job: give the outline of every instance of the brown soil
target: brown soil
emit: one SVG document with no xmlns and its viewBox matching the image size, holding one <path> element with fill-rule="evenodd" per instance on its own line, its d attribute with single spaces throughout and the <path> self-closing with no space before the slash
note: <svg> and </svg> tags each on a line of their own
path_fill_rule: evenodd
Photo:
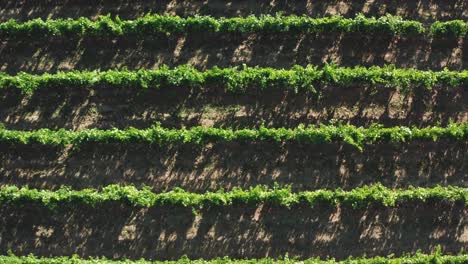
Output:
<svg viewBox="0 0 468 264">
<path fill-rule="evenodd" d="M 133 38 L 101 39 L 75 39 L 69 38 L 37 40 L 30 39 L 22 40 L 3 39 L 0 43 L 0 70 L 13 74 L 20 71 L 24 71 L 32 73 L 53 72 L 60 70 L 89 70 L 127 67 L 128 69 L 155 68 L 163 64 L 171 65 L 190 64 L 201 69 L 215 66 L 224 67 L 244 64 L 258 66 L 280 68 L 309 64 L 322 65 L 326 62 L 331 62 L 346 66 L 361 65 L 365 66 L 393 64 L 399 67 L 440 70 L 445 67 L 455 70 L 466 68 L 468 57 L 466 51 L 468 42 L 463 39 L 430 39 L 419 37 L 402 38 L 382 35 L 378 36 L 367 36 L 356 34 L 299 35 L 283 34 L 268 35 L 256 34 L 234 35 L 200 34 L 187 34 L 189 35 L 149 37 L 142 39 Z"/>
<path fill-rule="evenodd" d="M 468 209 L 462 204 L 408 204 L 395 208 L 370 207 L 365 209 L 319 207 L 286 209 L 264 205 L 258 207 L 205 208 L 196 216 L 188 208 L 133 208 L 111 203 L 93 208 L 75 204 L 61 206 L 53 211 L 37 205 L 0 205 L 0 255 L 12 250 L 15 254 L 102 256 L 117 258 L 179 259 L 182 255 L 208 259 L 227 255 L 232 258 L 275 257 L 287 254 L 301 258 L 317 256 L 341 259 L 351 256 L 369 256 L 433 251 L 438 244 L 446 254 L 468 250 Z M 177 187 L 196 192 L 258 185 L 289 184 L 295 190 L 351 188 L 378 182 L 390 187 L 450 185 L 468 188 L 468 141 L 442 141 L 433 142 L 412 142 L 398 145 L 380 144 L 366 146 L 364 152 L 343 144 L 314 144 L 258 142 L 254 143 L 228 142 L 202 145 L 178 144 L 159 147 L 140 144 L 107 144 L 84 145 L 79 148 L 0 144 L 0 185 L 9 184 L 55 189 L 65 184 L 76 189 L 118 184 L 148 185 L 155 191 L 165 191 Z M 420 126 L 468 121 L 467 87 L 435 87 L 430 91 L 418 88 L 407 96 L 390 87 L 322 87 L 321 97 L 277 91 L 264 92 L 252 91 L 245 95 L 228 95 L 211 86 L 204 91 L 174 88 L 146 92 L 108 87 L 43 89 L 31 96 L 23 97 L 11 90 L 0 92 L 0 122 L 10 129 L 69 128 L 147 127 L 157 121 L 169 127 L 202 125 L 224 127 L 294 127 L 300 124 L 327 123 L 335 119 L 361 126 L 376 122 L 389 126 L 397 125 Z M 394 64 L 398 67 L 439 70 L 445 67 L 454 70 L 466 69 L 468 64 L 467 39 L 432 39 L 428 37 L 403 37 L 332 33 L 319 35 L 263 34 L 194 34 L 166 36 L 111 38 L 14 39 L 0 38 L 0 70 L 12 74 L 22 71 L 33 73 L 120 68 L 136 69 L 190 64 L 200 69 L 247 64 L 254 66 L 286 68 L 296 65 L 335 63 L 344 66 Z M 0 2 L 0 20 L 92 16 L 110 13 L 130 20 L 149 12 L 183 15 L 241 16 L 279 12 L 317 16 L 336 14 L 352 17 L 357 13 L 379 16 L 390 13 L 421 21 L 427 26 L 435 20 L 468 19 L 468 2 L 464 0 L 344 0 L 324 1 L 302 0 L 287 1 L 221 0 L 106 0 L 6 0 Z"/>
<path fill-rule="evenodd" d="M 101 186 L 117 183 L 121 184 L 148 185 L 156 191 L 163 191 L 178 187 L 197 192 L 202 192 L 207 190 L 230 189 L 236 186 L 245 188 L 261 184 L 272 186 L 274 182 L 284 185 L 291 185 L 294 190 L 306 190 L 322 188 L 343 188 L 347 189 L 378 182 L 391 187 L 450 185 L 468 187 L 467 179 L 468 165 L 468 142 L 414 142 L 400 145 L 380 144 L 366 146 L 364 152 L 360 152 L 354 147 L 337 144 L 318 144 L 291 143 L 283 144 L 267 142 L 253 143 L 240 143 L 236 142 L 211 144 L 200 146 L 187 144 L 158 147 L 139 144 L 82 145 L 79 149 L 66 149 L 43 146 L 14 146 L 1 145 L 0 150 L 0 184 L 28 185 L 32 187 L 55 189 L 62 185 L 69 185 L 76 189 Z"/>
<path fill-rule="evenodd" d="M 412 93 L 406 94 L 391 88 L 358 86 L 360 87 L 316 87 L 320 92 L 320 96 L 302 92 L 298 93 L 273 90 L 263 92 L 252 88 L 248 94 L 230 94 L 214 87 L 206 87 L 202 89 L 167 88 L 157 91 L 143 91 L 139 89 L 118 89 L 114 87 L 97 87 L 96 89 L 76 88 L 39 89 L 34 95 L 23 97 L 18 90 L 4 91 L 0 96 L 0 122 L 10 129 L 29 130 L 43 128 L 63 128 L 72 129 L 95 128 L 109 129 L 113 127 L 124 128 L 131 126 L 145 129 L 158 121 L 165 127 L 197 126 L 195 125 L 237 128 L 258 127 L 262 124 L 271 127 L 295 127 L 300 124 L 308 124 L 327 123 L 334 119 L 358 125 L 369 125 L 377 122 L 386 126 L 403 125 L 411 125 L 422 126 L 438 124 L 445 125 L 450 121 L 464 122 L 468 121 L 468 90 L 464 87 L 454 87 L 448 88 L 436 87 L 431 90 L 416 87 Z"/>
<path fill-rule="evenodd" d="M 100 206 L 95 208 L 75 206 L 62 206 L 56 212 L 36 206 L 12 207 L 5 205 L 0 206 L 0 253 L 5 254 L 8 250 L 25 255 L 31 253 L 42 256 L 67 255 L 77 254 L 82 257 L 95 256 L 105 256 L 109 258 L 118 258 L 177 259 L 184 255 L 193 258 L 202 258 L 209 259 L 228 255 L 232 258 L 258 258 L 267 256 L 274 257 L 284 256 L 304 258 L 317 256 L 341 259 L 351 256 L 399 255 L 405 252 L 415 252 L 419 250 L 426 253 L 434 250 L 437 245 L 441 245 L 444 252 L 454 254 L 467 249 L 468 235 L 468 209 L 462 205 L 436 204 L 408 204 L 404 207 L 390 208 L 372 207 L 354 210 L 348 207 L 334 208 L 319 206 L 314 209 L 308 208 L 294 208 L 290 210 L 268 206 L 252 207 L 211 208 L 202 210 L 199 215 L 194 215 L 190 209 L 172 208 L 164 208 L 138 209 L 113 205 Z"/>
<path fill-rule="evenodd" d="M 346 0 L 324 1 L 302 0 L 286 1 L 288 0 L 268 1 L 242 0 L 227 1 L 223 0 L 208 0 L 204 1 L 198 0 L 189 1 L 183 0 L 109 0 L 105 1 L 87 0 L 37 0 L 33 1 L 25 0 L 5 0 L 0 3 L 0 22 L 12 18 L 20 20 L 26 20 L 38 17 L 45 18 L 70 17 L 75 18 L 82 16 L 94 18 L 98 15 L 105 15 L 109 13 L 120 16 L 125 19 L 133 19 L 149 13 L 158 13 L 175 14 L 183 16 L 194 15 L 231 16 L 246 16 L 252 14 L 273 14 L 280 12 L 286 15 L 291 14 L 318 16 L 332 15 L 339 14 L 352 17 L 359 12 L 371 16 L 381 16 L 389 13 L 399 15 L 409 19 L 416 19 L 428 23 L 435 20 L 468 19 L 468 3 L 464 0 L 416 0 L 412 1 L 404 0 Z"/>
</svg>

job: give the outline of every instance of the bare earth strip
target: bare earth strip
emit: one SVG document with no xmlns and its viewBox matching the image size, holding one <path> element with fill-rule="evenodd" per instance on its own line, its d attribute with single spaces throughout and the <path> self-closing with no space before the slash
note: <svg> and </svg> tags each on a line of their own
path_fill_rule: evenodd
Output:
<svg viewBox="0 0 468 264">
<path fill-rule="evenodd" d="M 245 188 L 261 184 L 272 186 L 275 182 L 281 185 L 291 185 L 294 190 L 307 190 L 325 188 L 341 188 L 348 189 L 378 182 L 390 187 L 405 187 L 412 186 L 431 187 L 436 185 L 468 187 L 467 179 L 468 165 L 468 142 L 440 141 L 437 142 L 413 142 L 399 145 L 383 144 L 367 145 L 362 153 L 354 147 L 337 144 L 313 144 L 291 143 L 282 144 L 269 142 L 249 143 L 226 143 L 208 144 L 201 146 L 187 144 L 159 146 L 150 146 L 142 144 L 105 144 L 83 145 L 76 149 L 41 146 L 0 146 L 0 184 L 26 185 L 31 187 L 55 189 L 65 184 L 76 189 L 91 187 L 100 187 L 111 184 L 133 184 L 137 186 L 147 185 L 157 192 L 180 187 L 195 192 L 203 192 L 207 190 L 230 189 L 237 186 Z"/>
<path fill-rule="evenodd" d="M 118 15 L 125 19 L 132 19 L 150 13 L 161 13 L 184 16 L 195 15 L 230 16 L 239 16 L 282 13 L 286 15 L 293 14 L 315 16 L 336 15 L 353 16 L 359 12 L 370 16 L 381 16 L 389 13 L 429 23 L 436 20 L 462 19 L 467 21 L 468 15 L 468 3 L 463 0 L 416 0 L 412 1 L 404 0 L 346 0 L 330 1 L 296 0 L 292 1 L 282 0 L 273 1 L 237 0 L 189 0 L 107 0 L 103 1 L 91 0 L 23 0 L 19 1 L 13 0 L 5 0 L 0 3 L 0 22 L 12 18 L 22 20 L 26 20 L 39 17 L 44 18 L 70 17 L 75 18 L 82 16 L 91 17 L 109 14 Z"/>
<path fill-rule="evenodd" d="M 33 205 L 13 206 L 1 205 L 0 210 L 0 253 L 5 254 L 8 248 L 19 254 L 33 253 L 40 256 L 71 255 L 75 253 L 82 257 L 95 256 L 104 256 L 111 258 L 179 259 L 183 254 L 193 259 L 201 257 L 207 259 L 228 255 L 232 258 L 280 257 L 288 253 L 290 257 L 296 256 L 303 258 L 319 256 L 324 257 L 331 256 L 341 259 L 351 256 L 372 256 L 417 251 L 430 252 L 440 243 L 444 252 L 455 254 L 466 248 L 468 236 L 467 209 L 463 205 L 449 204 L 409 204 L 395 208 L 370 207 L 363 209 L 352 209 L 348 207 L 335 208 L 323 206 L 312 208 L 277 208 L 266 205 L 258 207 L 236 207 L 203 209 L 196 216 L 190 209 L 172 208 L 159 208 L 141 209 L 109 204 L 94 208 L 74 205 L 61 207 L 54 211 Z"/>
</svg>

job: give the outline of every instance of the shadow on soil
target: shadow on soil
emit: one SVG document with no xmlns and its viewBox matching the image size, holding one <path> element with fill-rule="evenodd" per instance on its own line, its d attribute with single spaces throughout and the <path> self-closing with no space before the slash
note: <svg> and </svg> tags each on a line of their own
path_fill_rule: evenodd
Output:
<svg viewBox="0 0 468 264">
<path fill-rule="evenodd" d="M 288 68 L 294 65 L 322 65 L 328 61 L 344 66 L 380 66 L 393 63 L 398 67 L 414 67 L 420 69 L 440 70 L 446 67 L 453 70 L 460 70 L 466 68 L 468 57 L 466 52 L 468 43 L 464 38 L 457 39 L 453 38 L 431 39 L 423 37 L 409 37 L 405 38 L 386 35 L 372 36 L 357 34 L 273 34 L 185 34 L 187 35 L 157 36 L 147 37 L 140 39 L 134 37 L 110 38 L 92 38 L 76 39 L 72 38 L 52 39 L 5 39 L 0 42 L 0 70 L 13 75 L 21 70 L 32 73 L 53 72 L 61 70 L 80 70 L 109 69 L 125 67 L 129 69 L 156 68 L 164 64 L 171 66 L 190 64 L 201 69 L 210 68 L 214 66 L 224 67 L 244 64 L 263 67 Z"/>
<path fill-rule="evenodd" d="M 76 149 L 42 146 L 16 146 L 2 145 L 0 153 L 0 183 L 52 189 L 65 185 L 78 189 L 93 187 L 97 188 L 110 184 L 132 184 L 138 186 L 149 186 L 156 191 L 163 191 L 179 187 L 196 192 L 203 192 L 208 190 L 231 189 L 235 186 L 245 188 L 261 184 L 271 186 L 275 183 L 282 185 L 291 185 L 294 190 L 308 190 L 322 188 L 334 189 L 339 188 L 349 189 L 378 182 L 390 187 L 408 187 L 409 185 L 427 187 L 438 185 L 446 186 L 451 185 L 467 187 L 468 157 L 468 142 L 439 141 L 437 142 L 413 142 L 399 145 L 383 144 L 367 145 L 362 153 L 352 146 L 337 144 L 308 144 L 291 142 L 283 144 L 269 142 L 247 143 L 234 142 L 199 145 L 183 144 L 158 147 L 139 144 L 105 144 L 83 145 Z"/>
<path fill-rule="evenodd" d="M 144 90 L 128 88 L 102 87 L 86 88 L 77 87 L 40 89 L 31 96 L 24 96 L 17 90 L 4 90 L 0 92 L 0 122 L 10 129 L 29 130 L 43 128 L 63 128 L 72 129 L 95 128 L 108 129 L 113 127 L 124 128 L 131 126 L 139 128 L 146 128 L 159 121 L 164 127 L 198 126 L 196 125 L 237 128 L 251 128 L 263 125 L 270 127 L 295 127 L 302 124 L 330 123 L 333 119 L 341 122 L 367 126 L 373 123 L 379 123 L 387 126 L 404 125 L 408 126 L 447 125 L 449 121 L 462 122 L 468 121 L 468 113 L 466 103 L 468 99 L 468 87 L 435 87 L 430 90 L 415 87 L 410 93 L 403 93 L 397 89 L 382 87 L 354 86 L 352 87 L 315 87 L 320 91 L 320 96 L 305 92 L 284 91 L 282 87 L 263 92 L 251 87 L 246 94 L 232 94 L 216 87 L 193 88 L 169 87 L 158 90 Z"/>
<path fill-rule="evenodd" d="M 457 19 L 468 20 L 468 3 L 463 0 L 417 0 L 413 1 L 401 0 L 333 0 L 327 1 L 297 0 L 291 1 L 287 0 L 269 1 L 241 0 L 196 0 L 192 1 L 178 0 L 116 0 L 108 1 L 82 0 L 38 0 L 34 1 L 24 0 L 5 0 L 0 3 L 0 21 L 12 18 L 20 20 L 26 20 L 38 17 L 45 18 L 70 17 L 75 18 L 83 16 L 88 17 L 93 17 L 110 13 L 126 19 L 134 19 L 149 13 L 158 13 L 175 14 L 183 16 L 203 15 L 222 16 L 239 16 L 282 13 L 286 15 L 291 14 L 315 16 L 322 16 L 339 14 L 349 17 L 354 17 L 358 12 L 371 16 L 381 16 L 389 13 L 399 15 L 409 19 L 414 19 L 429 23 L 435 20 L 442 20 Z"/>
<path fill-rule="evenodd" d="M 304 258 L 317 256 L 324 257 L 330 256 L 341 259 L 351 256 L 399 255 L 420 250 L 427 253 L 433 250 L 440 244 L 444 252 L 455 254 L 466 248 L 467 228 L 467 209 L 463 205 L 439 204 L 406 204 L 405 206 L 394 208 L 369 207 L 364 209 L 334 208 L 325 206 L 285 209 L 268 206 L 250 207 L 208 208 L 195 215 L 189 209 L 173 208 L 159 208 L 141 209 L 115 205 L 105 205 L 94 208 L 78 206 L 62 206 L 55 211 L 35 206 L 15 206 L 1 205 L 0 210 L 0 253 L 4 254 L 9 250 L 22 255 L 33 253 L 40 256 L 67 255 L 77 254 L 82 257 L 95 256 L 104 256 L 108 258 L 153 259 L 177 259 L 184 255 L 193 258 L 209 259 L 228 255 L 232 258 L 243 258 L 280 257 L 288 253 L 290 257 Z"/>
</svg>

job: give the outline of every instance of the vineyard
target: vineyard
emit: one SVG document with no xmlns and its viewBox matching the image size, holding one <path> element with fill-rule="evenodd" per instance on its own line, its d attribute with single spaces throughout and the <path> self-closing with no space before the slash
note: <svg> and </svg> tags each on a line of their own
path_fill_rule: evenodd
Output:
<svg viewBox="0 0 468 264">
<path fill-rule="evenodd" d="M 157 70 L 86 72 L 61 72 L 54 74 L 33 75 L 25 73 L 21 73 L 16 76 L 0 75 L 0 84 L 2 88 L 18 88 L 24 93 L 29 94 L 40 88 L 81 87 L 106 86 L 117 88 L 136 88 L 145 89 L 149 88 L 158 89 L 164 88 L 189 87 L 205 88 L 210 87 L 221 87 L 230 92 L 245 93 L 248 88 L 264 90 L 271 88 L 289 89 L 297 92 L 302 91 L 317 92 L 314 87 L 318 85 L 350 86 L 359 84 L 376 85 L 406 89 L 422 87 L 430 89 L 436 86 L 457 87 L 468 84 L 468 71 L 442 71 L 438 72 L 409 69 L 396 69 L 392 67 L 373 67 L 368 69 L 363 67 L 347 68 L 339 68 L 328 65 L 321 69 L 309 65 L 305 68 L 298 65 L 289 70 L 268 68 L 254 68 L 245 66 L 241 69 L 235 68 L 213 69 L 201 72 L 188 65 L 170 69 L 163 66 Z"/>
<path fill-rule="evenodd" d="M 359 264 L 468 263 L 468 0 L 325 0 L 321 1 L 185 0 L 6 0 L 0 2 L 0 263 L 49 264 L 126 264 L 175 263 L 238 264 L 261 263 Z"/>
</svg>

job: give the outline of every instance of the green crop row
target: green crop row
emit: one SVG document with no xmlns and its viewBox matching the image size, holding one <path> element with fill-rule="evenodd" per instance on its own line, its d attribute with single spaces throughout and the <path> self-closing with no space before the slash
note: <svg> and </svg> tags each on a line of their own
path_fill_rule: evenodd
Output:
<svg viewBox="0 0 468 264">
<path fill-rule="evenodd" d="M 393 66 L 378 67 L 374 66 L 369 68 L 358 66 L 352 68 L 340 67 L 328 64 L 323 67 L 311 66 L 304 67 L 295 66 L 290 69 L 280 69 L 253 67 L 241 67 L 219 68 L 215 67 L 204 71 L 200 71 L 188 65 L 184 65 L 171 69 L 165 66 L 155 70 L 148 70 L 144 69 L 136 71 L 120 70 L 96 71 L 81 71 L 62 72 L 51 74 L 34 75 L 26 73 L 20 73 L 15 76 L 0 74 L 0 89 L 14 88 L 20 89 L 27 95 L 40 88 L 82 87 L 101 86 L 148 89 L 159 89 L 165 87 L 194 87 L 202 89 L 207 86 L 214 86 L 223 88 L 228 92 L 244 93 L 249 89 L 288 89 L 296 92 L 301 91 L 317 92 L 315 88 L 318 85 L 330 85 L 347 86 L 359 84 L 370 85 L 380 85 L 399 88 L 406 91 L 411 87 L 424 87 L 428 89 L 438 85 L 448 87 L 468 86 L 468 70 L 460 71 L 450 71 L 446 70 L 437 72 L 412 69 L 398 69 Z"/>
<path fill-rule="evenodd" d="M 191 143 L 200 144 L 208 142 L 239 141 L 239 142 L 268 141 L 277 142 L 294 141 L 317 144 L 333 142 L 344 142 L 362 150 L 364 144 L 370 144 L 382 142 L 401 143 L 413 140 L 432 141 L 443 139 L 466 141 L 468 137 L 468 123 L 453 123 L 445 127 L 436 127 L 436 126 L 421 128 L 396 127 L 386 128 L 379 125 L 372 125 L 367 128 L 348 125 L 323 125 L 316 127 L 312 126 L 308 127 L 301 125 L 296 128 L 277 128 L 241 129 L 237 130 L 207 127 L 197 127 L 177 129 L 162 128 L 158 124 L 146 129 L 129 128 L 124 130 L 114 129 L 107 130 L 91 129 L 76 131 L 62 129 L 58 130 L 42 129 L 34 131 L 23 131 L 0 128 L 0 142 L 16 144 L 36 144 L 60 146 L 61 145 L 91 143 L 144 143 L 161 145 L 173 143 Z"/>
<path fill-rule="evenodd" d="M 348 191 L 340 190 L 320 190 L 297 192 L 292 192 L 290 188 L 283 188 L 276 186 L 270 189 L 263 186 L 252 187 L 247 190 L 236 188 L 230 191 L 223 191 L 199 193 L 191 193 L 178 188 L 168 192 L 154 193 L 147 186 L 140 190 L 132 186 L 109 185 L 100 190 L 93 189 L 73 190 L 67 187 L 63 187 L 55 191 L 31 189 L 27 187 L 5 186 L 0 187 L 0 203 L 9 204 L 39 203 L 49 208 L 55 208 L 61 204 L 68 203 L 81 203 L 92 206 L 109 202 L 118 202 L 140 207 L 177 206 L 197 209 L 209 206 L 254 205 L 265 203 L 289 208 L 298 205 L 306 205 L 312 207 L 320 203 L 332 206 L 340 205 L 349 206 L 353 208 L 362 208 L 373 204 L 381 206 L 391 207 L 409 202 L 448 202 L 452 203 L 460 202 L 468 206 L 468 189 L 455 186 L 426 188 L 390 189 L 380 184 L 361 187 Z"/>
<path fill-rule="evenodd" d="M 19 264 L 293 264 L 297 263 L 306 264 L 426 264 L 430 263 L 445 264 L 464 264 L 468 263 L 468 254 L 450 255 L 445 255 L 438 253 L 434 253 L 429 255 L 418 253 L 413 255 L 407 255 L 399 257 L 390 256 L 386 257 L 360 258 L 350 258 L 346 260 L 336 261 L 332 259 L 326 260 L 322 260 L 318 258 L 303 260 L 299 261 L 295 259 L 286 258 L 278 259 L 267 258 L 261 259 L 235 260 L 227 257 L 210 260 L 191 260 L 185 257 L 175 261 L 165 261 L 127 260 L 108 260 L 104 258 L 81 259 L 77 256 L 67 257 L 56 257 L 52 258 L 42 257 L 36 257 L 32 255 L 26 256 L 14 256 L 13 254 L 6 256 L 0 256 L 0 263 Z"/>
<path fill-rule="evenodd" d="M 450 21 L 442 22 L 438 21 L 432 24 L 431 29 L 431 33 L 434 35 L 456 36 L 466 36 L 468 32 L 468 21 L 458 20 L 452 20 L 454 21 Z"/>
<path fill-rule="evenodd" d="M 339 16 L 316 18 L 304 16 L 283 16 L 279 15 L 273 16 L 269 15 L 228 18 L 215 18 L 207 16 L 199 16 L 184 18 L 176 16 L 149 14 L 135 20 L 122 20 L 118 17 L 101 16 L 95 22 L 86 18 L 46 20 L 36 19 L 22 23 L 14 20 L 10 20 L 0 24 L 0 36 L 31 36 L 35 37 L 56 36 L 69 36 L 73 35 L 86 36 L 111 36 L 134 35 L 146 36 L 153 34 L 164 34 L 196 32 L 243 33 L 252 33 L 256 32 L 271 33 L 287 32 L 292 33 L 358 32 L 373 34 L 400 34 L 409 35 L 422 34 L 426 31 L 421 22 L 405 20 L 397 16 L 387 15 L 379 18 L 369 17 L 358 15 L 354 18 L 346 18 Z M 435 22 L 429 31 L 434 35 L 446 35 L 465 36 L 467 31 L 467 22 L 455 20 L 446 22 Z"/>
</svg>

